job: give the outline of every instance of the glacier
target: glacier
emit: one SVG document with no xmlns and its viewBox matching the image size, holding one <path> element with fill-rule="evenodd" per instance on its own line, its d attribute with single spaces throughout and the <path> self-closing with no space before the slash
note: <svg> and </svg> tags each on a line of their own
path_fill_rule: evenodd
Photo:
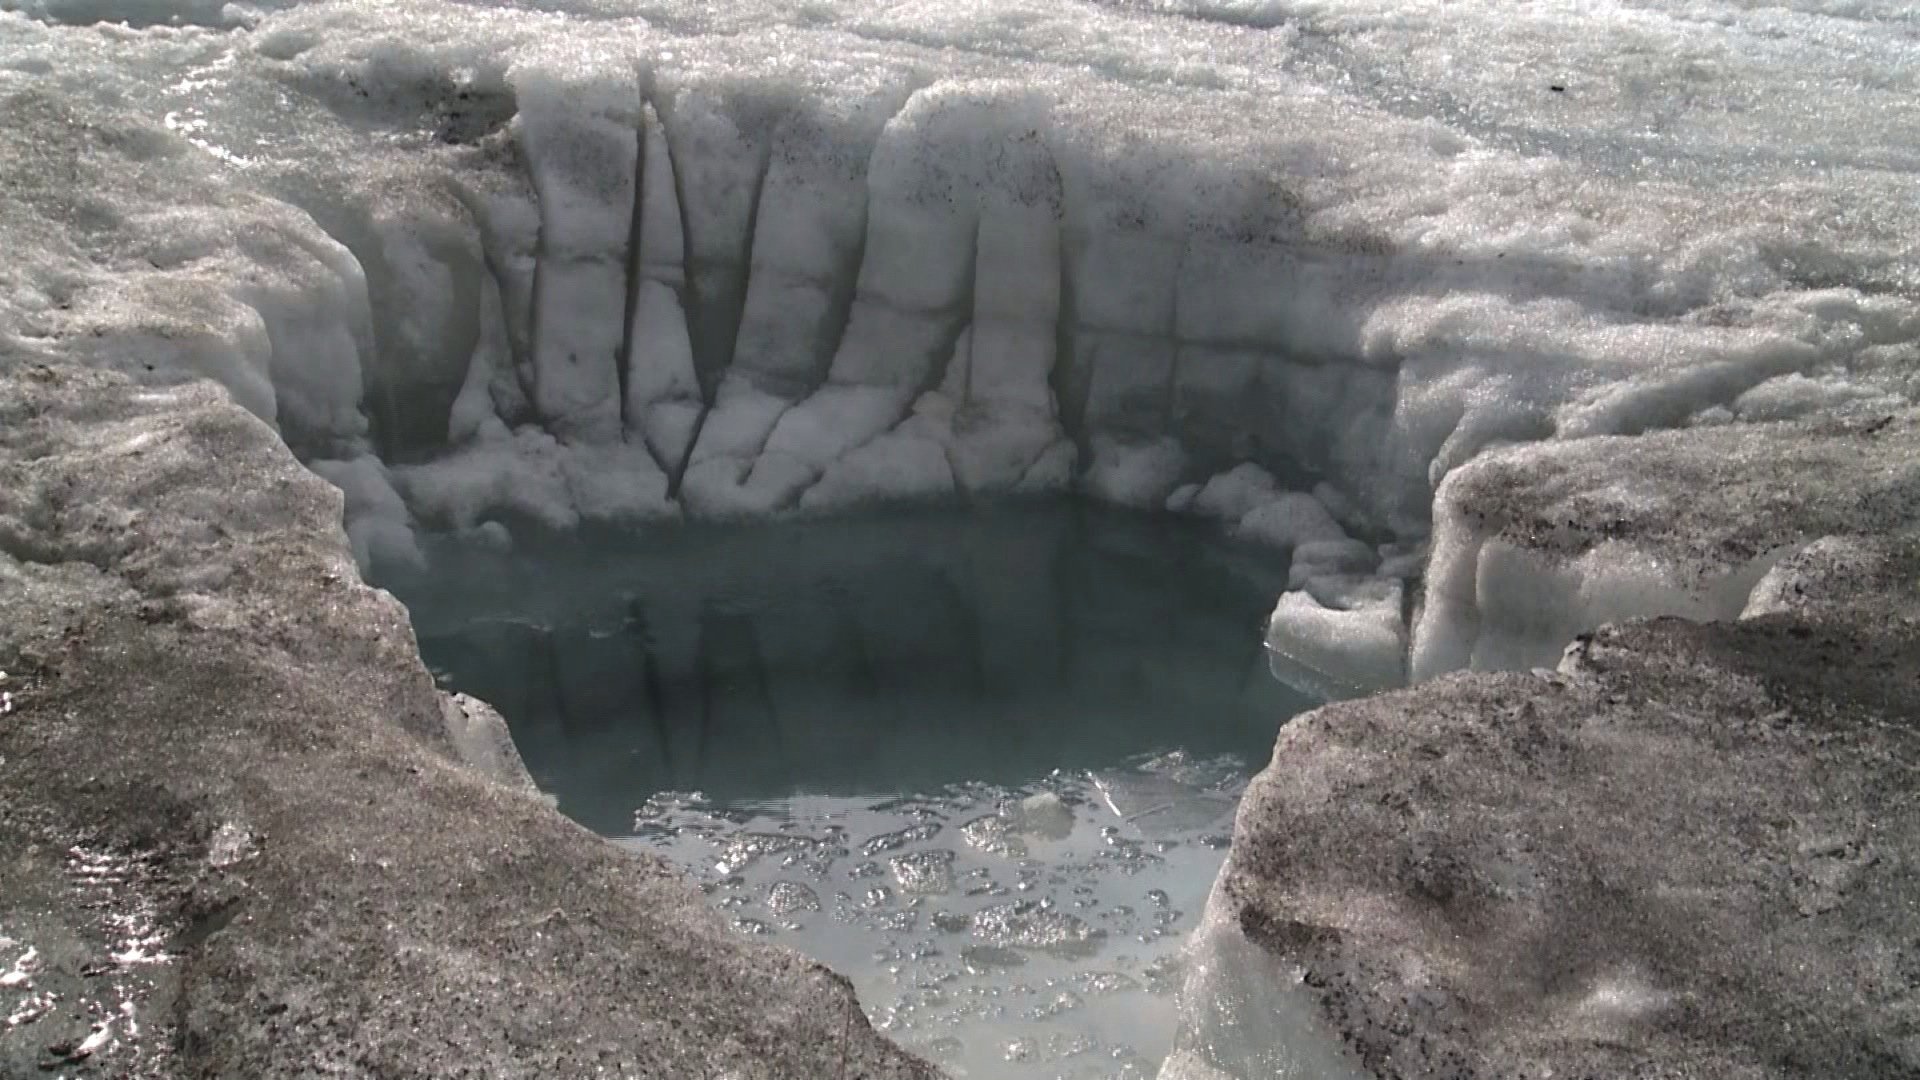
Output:
<svg viewBox="0 0 1920 1080">
<path fill-rule="evenodd" d="M 439 533 L 502 550 L 549 531 L 828 514 L 888 504 L 1069 496 L 1200 518 L 1274 551 L 1291 569 L 1264 628 L 1275 671 L 1329 699 L 1430 682 L 1461 670 L 1547 672 L 1600 625 L 1661 616 L 1725 623 L 1799 611 L 1807 566 L 1874 563 L 1877 541 L 1913 530 L 1909 436 L 1920 370 L 1920 10 L 1889 0 L 1447 3 L 1436 0 L 406 0 L 0 0 L 0 364 L 19 370 L 105 369 L 162 402 L 210 380 L 340 492 L 354 559 L 364 572 L 424 567 Z M 1167 1076 L 1241 1075 L 1277 1065 L 1220 1035 L 1176 1054 Z M 1221 898 L 1198 945 L 1239 992 L 1261 997 Z M 194 611 L 225 612 L 219 573 L 180 585 Z M 86 527 L 89 560 L 120 559 L 105 518 Z M 33 555 L 34 510 L 0 548 Z"/>
<path fill-rule="evenodd" d="M 1528 10 L 1414 4 L 1132 3 L 511 5 L 317 3 L 104 10 L 97 4 L 7 4 L 8 186 L 32 212 L 9 216 L 5 303 L 12 349 L 77 353 L 150 382 L 214 377 L 344 492 L 360 560 L 418 563 L 420 528 L 510 536 L 511 527 L 822 512 L 864 503 L 1058 492 L 1203 515 L 1290 553 L 1297 579 L 1271 620 L 1276 659 L 1345 694 L 1461 667 L 1474 650 L 1432 637 L 1463 621 L 1456 586 L 1422 589 L 1428 549 L 1454 580 L 1443 481 L 1485 448 L 1668 428 L 1897 411 L 1914 393 L 1914 13 L 1896 6 L 1615 5 Z M 1645 603 L 1538 616 L 1570 627 L 1692 603 L 1601 552 L 1577 576 L 1641 575 Z M 1536 663 L 1566 641 L 1557 631 L 1495 665 Z M 43 227 L 61 213 L 88 223 L 61 236 Z M 1805 88 L 1776 92 L 1784 68 Z"/>
</svg>

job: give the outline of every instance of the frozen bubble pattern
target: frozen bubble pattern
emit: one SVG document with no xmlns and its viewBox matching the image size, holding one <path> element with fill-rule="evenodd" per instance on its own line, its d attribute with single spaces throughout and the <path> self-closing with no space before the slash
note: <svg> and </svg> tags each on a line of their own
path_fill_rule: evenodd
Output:
<svg viewBox="0 0 1920 1080">
<path fill-rule="evenodd" d="M 1003 1080 L 1129 1080 L 1154 1076 L 1173 1038 L 1183 936 L 1195 924 L 1222 859 L 1233 810 L 1250 770 L 1246 760 L 1229 754 L 1202 758 L 1174 750 L 1096 771 L 1061 771 L 1024 786 L 960 783 L 926 795 L 898 798 L 801 795 L 723 807 L 694 794 L 652 798 L 636 813 L 633 834 L 615 842 L 666 857 L 687 869 L 735 926 L 797 948 L 852 978 L 875 1026 L 957 1076 Z"/>
</svg>

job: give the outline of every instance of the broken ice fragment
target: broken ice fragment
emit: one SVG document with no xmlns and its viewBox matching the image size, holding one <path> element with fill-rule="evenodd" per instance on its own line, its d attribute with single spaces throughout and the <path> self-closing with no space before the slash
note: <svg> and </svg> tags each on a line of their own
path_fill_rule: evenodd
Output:
<svg viewBox="0 0 1920 1080">
<path fill-rule="evenodd" d="M 1012 829 L 1006 817 L 998 813 L 981 816 L 968 821 L 960 827 L 961 834 L 971 846 L 981 851 L 1010 858 L 1022 858 L 1028 853 L 1024 842 L 1012 834 Z"/>
<path fill-rule="evenodd" d="M 973 917 L 974 937 L 992 945 L 1047 952 L 1068 958 L 1089 955 L 1098 949 L 1106 934 L 1089 926 L 1076 916 L 1056 910 L 1044 901 L 1015 901 L 982 908 Z"/>
<path fill-rule="evenodd" d="M 786 915 L 801 911 L 819 912 L 822 907 L 821 901 L 813 889 L 802 883 L 788 880 L 780 880 L 769 886 L 766 907 L 775 914 Z"/>
<path fill-rule="evenodd" d="M 793 854 L 813 851 L 821 847 L 821 842 L 810 837 L 765 833 L 746 833 L 728 840 L 713 868 L 721 874 L 732 874 L 751 866 L 763 856 L 771 854 Z"/>
<path fill-rule="evenodd" d="M 1097 789 L 1115 814 L 1147 836 L 1162 837 L 1198 831 L 1214 823 L 1231 811 L 1234 804 L 1232 800 L 1168 777 L 1147 773 L 1104 772 L 1094 774 L 1092 778 Z"/>
<path fill-rule="evenodd" d="M 862 847 L 865 854 L 872 856 L 888 851 L 898 850 L 911 844 L 923 842 L 929 840 L 939 833 L 942 826 L 936 822 L 925 822 L 894 831 L 877 835 L 867 840 Z"/>
<path fill-rule="evenodd" d="M 890 860 L 890 866 L 894 877 L 903 892 L 922 895 L 943 895 L 952 891 L 955 881 L 953 866 L 955 857 L 953 852 L 945 850 L 928 850 L 897 856 Z"/>
<path fill-rule="evenodd" d="M 1074 821 L 1073 811 L 1059 796 L 1050 792 L 1044 792 L 1026 798 L 1008 808 L 1006 814 L 1011 831 L 1055 841 L 1065 839 L 1071 832 Z"/>
</svg>

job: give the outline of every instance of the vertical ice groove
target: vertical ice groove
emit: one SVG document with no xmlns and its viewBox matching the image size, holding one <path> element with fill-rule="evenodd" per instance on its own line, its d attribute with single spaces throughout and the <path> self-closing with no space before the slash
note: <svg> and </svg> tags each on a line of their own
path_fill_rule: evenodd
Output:
<svg viewBox="0 0 1920 1080">
<path fill-rule="evenodd" d="M 643 420 L 631 414 L 631 389 L 637 309 L 639 305 L 643 265 L 643 240 L 645 200 L 645 166 L 647 154 L 647 122 L 643 95 L 643 108 L 635 122 L 635 150 L 632 173 L 633 194 L 625 261 L 625 301 L 621 328 L 622 336 L 616 363 L 616 373 L 619 392 L 619 415 L 623 433 L 631 433 Z M 664 468 L 668 465 L 655 454 L 656 462 Z"/>
<path fill-rule="evenodd" d="M 756 350 L 749 349 L 747 363 L 741 363 L 740 346 L 753 290 L 753 257 L 766 184 L 772 161 L 772 142 L 762 140 L 748 200 L 741 246 L 745 256 L 739 263 L 737 282 L 727 282 L 727 298 L 732 307 L 723 327 L 715 327 L 701 318 L 710 335 L 709 346 L 715 345 L 723 335 L 726 341 L 724 355 L 715 361 L 712 369 L 718 385 L 695 425 L 680 480 L 701 447 L 700 439 L 716 409 L 723 408 L 726 391 L 737 386 L 751 386 L 747 391 L 758 399 L 751 403 L 748 423 L 731 426 L 729 447 L 741 461 L 740 473 L 764 448 L 766 438 L 791 404 L 789 399 L 769 398 L 754 378 L 751 369 Z M 690 259 L 695 249 L 689 233 L 689 289 L 699 276 Z M 677 498 L 681 484 L 674 484 L 673 491 Z"/>
<path fill-rule="evenodd" d="M 625 336 L 628 346 L 624 407 L 628 437 L 641 439 L 674 486 L 690 451 L 694 432 L 706 407 L 695 369 L 684 294 L 686 287 L 686 223 L 671 151 L 650 93 L 643 99 L 637 137 L 640 144 L 633 241 L 630 245 L 630 288 Z"/>
<path fill-rule="evenodd" d="M 1185 450 L 1168 436 L 1165 413 L 1177 342 L 1174 285 L 1180 274 L 1189 222 L 1190 168 L 1170 154 L 1148 151 L 1108 162 L 1072 178 L 1078 243 L 1074 273 L 1074 355 L 1063 359 L 1066 381 L 1078 383 L 1083 444 L 1088 454 L 1078 481 L 1097 497 L 1142 507 L 1160 507 L 1186 472 Z"/>
<path fill-rule="evenodd" d="M 357 189 L 330 183 L 291 185 L 280 193 L 304 207 L 330 238 L 346 248 L 363 269 L 371 309 L 362 372 L 374 444 L 382 459 L 409 460 L 447 443 L 446 419 L 464 380 L 479 328 L 480 230 L 471 207 L 440 184 L 399 185 L 377 203 L 364 202 Z"/>
<path fill-rule="evenodd" d="M 1165 432 L 1162 415 L 1177 345 L 1175 292 L 1184 260 L 1185 240 L 1152 199 L 1152 174 L 1163 164 L 1148 162 L 1134 165 L 1142 176 L 1111 175 L 1087 177 L 1081 185 L 1086 202 L 1079 210 L 1084 223 L 1075 275 L 1076 373 L 1083 382 L 1083 421 L 1089 440 L 1096 434 L 1134 440 L 1156 437 Z"/>
<path fill-rule="evenodd" d="M 349 255 L 364 286 L 368 308 L 363 317 L 341 322 L 351 328 L 355 368 L 359 374 L 359 409 L 368 417 L 372 450 L 383 456 L 392 456 L 398 448 L 389 442 L 388 419 L 396 409 L 395 395 L 386 378 L 393 368 L 386 363 L 388 334 L 381 318 L 373 317 L 387 283 L 368 217 L 359 207 L 341 206 L 329 191 L 304 190 L 286 194 L 288 208 L 307 215 L 325 238 Z M 330 268 L 326 253 L 304 240 L 295 227 L 277 227 L 274 244 L 299 259 L 302 255 Z M 288 332 L 277 324 L 288 317 L 271 306 L 254 305 L 266 322 L 270 340 L 284 344 Z"/>
<path fill-rule="evenodd" d="M 494 412 L 508 428 L 528 420 L 530 413 L 533 330 L 530 273 L 538 267 L 532 255 L 537 246 L 538 216 L 535 196 L 521 186 L 530 182 L 516 172 L 505 171 L 484 176 L 492 185 L 505 181 L 514 188 L 506 193 L 459 176 L 448 177 L 451 196 L 466 208 L 477 228 L 482 265 L 497 292 L 499 328 L 504 337 L 504 356 L 488 386 Z M 525 262 L 527 270 L 518 269 L 515 262 Z"/>
<path fill-rule="evenodd" d="M 496 400 L 496 382 L 512 376 L 512 362 L 500 286 L 490 267 L 483 271 L 477 315 L 479 330 L 469 361 L 467 376 L 451 408 L 448 421 L 449 445 L 457 446 L 469 442 L 488 429 L 500 430 L 506 426 Z"/>
<path fill-rule="evenodd" d="M 282 273 L 228 288 L 230 297 L 255 311 L 266 336 L 268 369 L 275 387 L 275 421 L 289 445 L 316 456 L 349 458 L 368 451 L 368 424 L 365 412 L 365 370 L 373 363 L 371 306 L 364 268 L 346 246 L 325 233 L 308 213 L 289 204 L 275 204 L 251 241 L 256 250 L 271 251 L 286 269 Z"/>
<path fill-rule="evenodd" d="M 718 97 L 714 92 L 681 88 L 657 100 L 674 176 L 685 247 L 685 307 L 695 370 L 704 402 L 690 429 L 687 452 L 671 478 L 669 492 L 681 498 L 689 475 L 701 458 L 736 456 L 749 443 L 756 448 L 772 421 L 764 402 L 755 401 L 754 419 L 746 424 L 714 424 L 716 414 L 732 413 L 728 375 L 733 365 L 746 298 L 753 239 L 761 194 L 770 163 L 769 118 L 748 102 Z"/>
<path fill-rule="evenodd" d="M 989 153 L 976 236 L 974 267 L 968 304 L 972 314 L 963 374 L 945 402 L 925 401 L 915 407 L 933 417 L 936 404 L 952 408 L 945 435 L 959 484 L 967 491 L 982 492 L 1021 488 L 1034 480 L 1033 465 L 1049 453 L 1072 452 L 1059 423 L 1052 381 L 1059 359 L 1056 347 L 1060 307 L 1061 222 L 1064 216 L 1064 189 L 1052 149 L 1044 135 L 1044 118 L 1028 118 L 1028 124 L 1013 123 Z"/>
<path fill-rule="evenodd" d="M 1036 449 L 1025 446 L 1037 430 L 1056 430 L 1048 381 L 1057 308 L 1057 243 L 1034 245 L 1033 236 L 1058 238 L 1059 179 L 1046 139 L 1046 107 L 1018 87 L 957 82 L 921 87 L 887 125 L 872 158 L 866 243 L 850 319 L 835 355 L 827 387 L 784 419 L 768 446 L 813 470 L 836 492 L 852 491 L 855 477 L 885 478 L 894 492 L 943 493 L 957 483 L 964 489 L 1015 487 Z"/>
<path fill-rule="evenodd" d="M 739 361 L 740 335 L 752 289 L 754 270 L 753 254 L 765 200 L 764 194 L 772 158 L 772 143 L 768 141 L 761 144 L 750 195 L 747 201 L 747 212 L 742 245 L 745 258 L 740 262 L 738 283 L 734 289 L 739 298 L 740 311 L 725 329 L 725 350 L 717 365 L 722 376 Z"/>
<path fill-rule="evenodd" d="M 682 152 L 675 148 L 669 135 L 663 106 L 654 105 L 662 142 L 666 152 L 675 212 L 679 222 L 681 247 L 679 258 L 681 273 L 681 296 L 686 316 L 690 347 L 693 343 L 694 312 L 699 308 L 699 286 L 694 270 L 694 253 L 693 240 L 695 233 L 690 205 L 688 180 Z M 713 385 L 696 354 L 694 361 L 695 372 L 704 405 L 710 409 L 713 398 Z M 688 449 L 690 455 L 692 446 L 690 441 Z M 704 421 L 704 408 L 700 418 Z"/>
<path fill-rule="evenodd" d="M 872 366 L 850 375 L 845 360 L 867 327 L 863 302 L 885 224 L 874 214 L 873 172 L 887 167 L 889 128 L 924 135 L 911 120 L 902 123 L 904 89 L 882 81 L 843 88 L 832 100 L 806 102 L 780 118 L 770 137 L 770 162 L 758 194 L 748 285 L 736 358 L 723 377 L 686 472 L 689 506 L 719 512 L 765 511 L 790 505 L 831 460 L 896 423 L 912 396 L 907 380 L 925 371 L 931 357 L 903 371 L 907 351 L 888 347 L 872 357 Z M 915 264 L 895 266 L 896 280 L 912 283 L 925 260 L 953 258 L 940 244 L 914 244 L 909 255 Z M 923 165 L 943 148 L 909 136 Z"/>
<path fill-rule="evenodd" d="M 522 382 L 525 389 L 531 414 L 543 423 L 547 419 L 542 397 L 541 377 L 543 328 L 542 299 L 545 294 L 545 275 L 549 265 L 547 254 L 547 238 L 549 230 L 543 202 L 536 189 L 535 196 L 537 215 L 531 257 L 531 270 L 526 310 L 527 344 L 526 361 L 522 373 Z"/>
<path fill-rule="evenodd" d="M 1161 417 L 1162 431 L 1170 431 L 1174 428 L 1175 413 L 1174 402 L 1176 389 L 1180 382 L 1183 351 L 1179 335 L 1179 315 L 1182 309 L 1184 273 L 1176 272 L 1171 283 L 1172 307 L 1175 316 L 1174 333 L 1175 339 L 1163 389 Z M 1190 241 L 1179 262 L 1180 270 L 1185 271 L 1191 250 Z"/>
<path fill-rule="evenodd" d="M 689 432 L 684 451 L 675 464 L 669 467 L 669 484 L 667 492 L 668 498 L 675 500 L 680 499 L 687 471 L 692 461 L 693 450 L 705 425 L 713 407 L 711 403 L 702 402 Z"/>
<path fill-rule="evenodd" d="M 531 370 L 530 343 L 532 339 L 530 291 L 518 296 L 514 290 L 516 280 L 493 241 L 491 231 L 482 234 L 488 272 L 499 300 L 498 314 L 507 349 L 500 376 L 489 387 L 494 409 L 504 423 L 510 426 L 523 419 L 529 407 L 530 389 L 523 376 Z"/>
<path fill-rule="evenodd" d="M 948 365 L 960 363 L 962 373 L 955 397 L 956 403 L 963 408 L 974 404 L 974 377 L 978 369 L 975 354 L 977 334 L 963 332 L 961 340 L 957 341 Z M 975 241 L 976 256 L 973 273 L 969 280 L 969 299 L 967 307 L 975 313 L 967 328 L 972 330 L 980 321 L 976 303 L 971 297 L 978 296 L 980 231 L 976 228 Z M 939 372 L 928 390 L 935 389 L 947 380 L 948 372 L 944 369 Z"/>
<path fill-rule="evenodd" d="M 746 299 L 732 371 L 752 377 L 761 387 L 780 396 L 797 399 L 813 391 L 824 380 L 846 316 L 837 308 L 850 305 L 851 279 L 857 273 L 867 218 L 866 174 L 881 126 L 896 112 L 896 94 L 883 91 L 865 95 L 846 89 L 830 101 L 807 102 L 784 117 L 771 134 L 769 161 L 755 203 Z"/>
<path fill-rule="evenodd" d="M 873 111 L 876 122 L 857 131 L 864 141 L 863 151 L 858 160 L 857 174 L 849 181 L 848 189 L 855 201 L 856 220 L 852 222 L 852 238 L 842 265 L 834 276 L 827 314 L 822 325 L 820 366 L 823 377 L 830 372 L 833 360 L 845 342 L 858 294 L 860 279 L 867 261 L 873 198 L 870 173 L 884 133 L 908 107 L 912 97 L 911 88 L 898 87 L 889 89 Z"/>
<path fill-rule="evenodd" d="M 954 404 L 964 404 L 966 391 L 972 382 L 972 363 L 977 332 L 976 300 L 979 279 L 980 221 L 976 218 L 966 249 L 966 269 L 954 308 L 960 314 L 950 323 L 946 334 L 932 352 L 932 362 L 909 398 L 915 402 L 947 385 L 957 373 L 961 384 L 952 396 Z"/>
<path fill-rule="evenodd" d="M 939 476 L 922 476 L 920 492 L 932 495 L 948 484 L 955 493 L 1061 490 L 1071 483 L 1079 452 L 1060 423 L 1060 384 L 1069 381 L 1060 351 L 1067 195 L 1048 103 L 1024 95 L 1019 89 L 991 86 L 949 90 L 940 109 L 963 117 L 958 140 L 948 136 L 940 149 L 963 160 L 931 179 L 940 203 L 957 203 L 972 227 L 943 247 L 962 253 L 957 281 L 941 306 L 952 313 L 946 327 L 932 326 L 931 361 L 911 395 L 911 410 L 883 434 L 854 444 L 826 478 L 839 493 L 851 487 L 847 476 L 879 475 L 887 456 L 938 454 L 944 465 Z M 884 300 L 891 279 L 880 275 L 876 291 Z M 961 197 L 955 200 L 942 193 L 949 187 Z M 906 484 L 896 471 L 890 479 Z"/>
<path fill-rule="evenodd" d="M 691 337 L 703 391 L 710 397 L 731 361 L 745 296 L 755 214 L 770 158 L 769 120 L 752 104 L 723 96 L 721 91 L 681 87 L 655 101 L 671 153 L 686 245 L 687 295 Z"/>
<path fill-rule="evenodd" d="M 684 317 L 687 322 L 687 348 L 693 348 L 693 311 L 699 307 L 699 284 L 693 274 L 693 220 L 687 211 L 687 179 L 684 166 L 670 139 L 666 141 L 666 166 L 674 184 L 674 211 L 680 215 L 680 260 Z M 701 441 L 701 431 L 707 427 L 707 418 L 714 408 L 714 382 L 706 378 L 698 356 L 693 356 L 693 375 L 699 384 L 701 401 L 679 461 L 671 468 L 666 485 L 666 498 L 678 499 L 687 475 L 687 467 L 693 463 L 693 450 Z M 666 136 L 666 124 L 662 118 L 659 132 Z M 702 724 L 704 749 L 706 724 Z"/>
</svg>

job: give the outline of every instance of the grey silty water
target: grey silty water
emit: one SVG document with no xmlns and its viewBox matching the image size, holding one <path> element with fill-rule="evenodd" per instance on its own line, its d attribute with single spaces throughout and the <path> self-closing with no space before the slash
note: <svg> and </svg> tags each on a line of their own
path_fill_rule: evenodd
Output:
<svg viewBox="0 0 1920 1080">
<path fill-rule="evenodd" d="M 1285 584 L 1285 561 L 1192 522 L 1060 502 L 898 511 L 864 516 L 737 525 L 693 524 L 523 542 L 510 554 L 447 542 L 436 546 L 428 574 L 387 583 L 410 604 L 423 653 L 441 681 L 499 706 L 533 775 L 568 814 L 623 845 L 659 852 L 685 867 L 737 929 L 790 944 L 850 975 L 875 1024 L 964 1077 L 1149 1077 L 1171 1041 L 1181 933 L 1194 922 L 1225 850 L 1233 807 L 1248 774 L 1265 761 L 1280 723 L 1311 703 L 1271 678 L 1259 630 L 1268 606 Z"/>
</svg>

